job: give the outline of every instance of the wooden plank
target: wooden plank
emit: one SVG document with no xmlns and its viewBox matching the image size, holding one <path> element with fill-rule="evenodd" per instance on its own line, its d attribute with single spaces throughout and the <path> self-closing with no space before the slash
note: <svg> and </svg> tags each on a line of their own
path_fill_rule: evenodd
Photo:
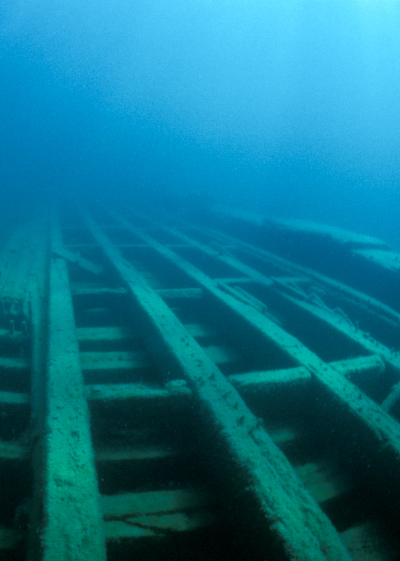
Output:
<svg viewBox="0 0 400 561">
<path fill-rule="evenodd" d="M 141 383 L 123 384 L 105 384 L 89 385 L 85 386 L 85 395 L 87 399 L 95 401 L 119 401 L 117 400 L 152 401 L 158 400 L 167 401 L 176 401 L 179 396 L 186 398 L 190 398 L 192 394 L 191 390 L 187 386 L 185 381 L 182 385 L 181 381 L 171 381 L 166 384 L 166 389 L 149 386 Z"/>
<path fill-rule="evenodd" d="M 228 379 L 240 392 L 249 393 L 262 391 L 267 392 L 272 390 L 279 386 L 292 387 L 298 387 L 308 385 L 312 379 L 311 373 L 305 367 L 295 367 L 295 368 L 270 371 L 253 372 L 249 373 L 229 376 Z"/>
<path fill-rule="evenodd" d="M 86 351 L 80 353 L 80 362 L 82 370 L 87 371 L 93 371 L 116 370 L 131 370 L 148 367 L 149 363 L 143 354 L 143 353 L 131 351 L 122 351 L 94 352 Z"/>
<path fill-rule="evenodd" d="M 211 505 L 213 502 L 210 497 L 204 490 L 196 489 L 184 489 L 179 489 L 149 492 L 112 495 L 103 495 L 101 498 L 101 506 L 104 518 L 109 519 L 122 516 L 135 516 L 183 511 L 203 508 Z"/>
<path fill-rule="evenodd" d="M 30 376 L 30 405 L 31 417 L 29 447 L 29 457 L 32 469 L 32 487 L 30 503 L 26 558 L 30 560 L 40 559 L 43 548 L 41 530 L 43 526 L 43 504 L 45 492 L 44 487 L 44 457 L 43 452 L 47 438 L 45 421 L 46 411 L 46 379 L 47 337 L 48 322 L 47 307 L 48 302 L 46 296 L 49 265 L 49 241 L 48 216 L 43 222 L 44 227 L 39 237 L 35 235 L 34 242 L 36 248 L 35 265 L 31 275 L 28 290 L 28 296 L 30 316 L 30 357 L 31 361 Z"/>
<path fill-rule="evenodd" d="M 0 368 L 3 373 L 9 373 L 10 375 L 14 375 L 27 373 L 30 367 L 30 362 L 28 358 L 22 357 L 6 357 L 2 356 L 4 357 L 0 357 Z"/>
<path fill-rule="evenodd" d="M 66 264 L 63 258 L 53 258 L 50 269 L 47 372 L 47 414 L 45 422 L 46 435 L 44 457 L 45 492 L 44 501 L 44 526 L 41 531 L 43 547 L 43 561 L 86 561 L 89 559 L 106 560 L 105 544 L 101 523 L 101 514 L 99 506 L 99 494 L 90 432 L 88 407 L 84 395 L 82 374 L 80 367 L 78 342 L 76 338 L 75 325 Z"/>
<path fill-rule="evenodd" d="M 188 288 L 184 289 L 158 289 L 157 292 L 163 299 L 184 299 L 193 298 L 198 299 L 202 298 L 202 289 L 196 288 Z"/>
<path fill-rule="evenodd" d="M 134 462 L 146 460 L 159 460 L 171 457 L 175 455 L 170 446 L 159 444 L 161 445 L 140 445 L 129 446 L 121 443 L 120 446 L 110 446 L 97 448 L 95 456 L 96 462 L 114 462 L 125 461 Z"/>
<path fill-rule="evenodd" d="M 25 458 L 27 451 L 27 447 L 22 445 L 20 442 L 10 441 L 0 441 L 0 460 L 21 460 Z"/>
<path fill-rule="evenodd" d="M 0 405 L 10 405 L 14 406 L 21 405 L 25 406 L 29 404 L 30 400 L 30 396 L 26 393 L 12 392 L 0 391 Z"/>
<path fill-rule="evenodd" d="M 102 505 L 105 522 L 105 530 L 107 538 L 126 538 L 133 539 L 142 538 L 167 537 L 173 532 L 183 532 L 192 531 L 215 523 L 216 516 L 211 509 L 212 503 L 210 498 L 204 491 L 192 489 L 177 489 L 170 491 L 164 491 L 106 496 L 102 496 Z"/>
<path fill-rule="evenodd" d="M 113 289 L 107 288 L 100 288 L 96 287 L 96 288 L 92 287 L 88 288 L 79 286 L 71 286 L 71 294 L 74 296 L 102 296 L 107 295 L 116 296 L 120 296 L 126 295 L 126 291 L 123 287 Z"/>
<path fill-rule="evenodd" d="M 340 361 L 335 361 L 330 363 L 330 366 L 347 378 L 362 378 L 366 376 L 376 377 L 382 374 L 386 368 L 385 362 L 380 355 L 371 355 L 369 356 L 363 356 L 347 359 Z"/>
<path fill-rule="evenodd" d="M 18 346 L 22 346 L 23 344 L 27 342 L 27 337 L 26 333 L 18 332 L 10 333 L 10 329 L 0 329 L 0 342 L 3 348 L 7 348 L 11 347 L 14 348 Z"/>
<path fill-rule="evenodd" d="M 108 326 L 104 327 L 81 327 L 77 328 L 77 338 L 80 343 L 101 343 L 118 341 L 119 342 L 125 342 L 132 339 L 132 333 L 120 326 Z"/>
</svg>

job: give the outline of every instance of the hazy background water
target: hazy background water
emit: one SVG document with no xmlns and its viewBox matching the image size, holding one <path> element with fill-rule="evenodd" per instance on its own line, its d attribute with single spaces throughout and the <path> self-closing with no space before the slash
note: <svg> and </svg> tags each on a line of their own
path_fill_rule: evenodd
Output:
<svg viewBox="0 0 400 561">
<path fill-rule="evenodd" d="M 400 81 L 400 2 L 393 0 L 2 0 L 0 7 L 0 137 L 1 141 L 0 186 L 2 197 L 0 229 L 28 210 L 42 194 L 71 191 L 85 198 L 134 205 L 143 201 L 169 209 L 165 201 L 169 194 L 181 194 L 183 207 L 195 201 L 217 202 L 275 216 L 308 218 L 384 237 L 400 247 L 399 209 Z"/>
</svg>

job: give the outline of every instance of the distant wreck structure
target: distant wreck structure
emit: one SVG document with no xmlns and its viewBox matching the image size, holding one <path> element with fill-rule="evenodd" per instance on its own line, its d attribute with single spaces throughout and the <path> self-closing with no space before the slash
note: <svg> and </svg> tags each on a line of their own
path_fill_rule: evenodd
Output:
<svg viewBox="0 0 400 561">
<path fill-rule="evenodd" d="M 224 211 L 168 217 L 77 208 L 43 210 L 10 236 L 0 252 L 0 559 L 6 561 L 155 561 L 240 561 L 397 561 L 400 555 L 400 256 L 380 240 L 309 223 L 264 220 Z"/>
</svg>

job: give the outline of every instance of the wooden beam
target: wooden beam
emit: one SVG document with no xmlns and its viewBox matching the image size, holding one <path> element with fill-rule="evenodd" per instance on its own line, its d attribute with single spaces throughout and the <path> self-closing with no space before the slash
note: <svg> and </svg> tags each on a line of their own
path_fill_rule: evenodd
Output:
<svg viewBox="0 0 400 561">
<path fill-rule="evenodd" d="M 296 368 L 259 372 L 254 372 L 243 374 L 229 376 L 228 379 L 241 393 L 267 392 L 271 391 L 280 386 L 291 387 L 295 387 L 307 385 L 311 382 L 312 378 L 311 374 L 305 367 L 294 367 Z"/>
<path fill-rule="evenodd" d="M 55 257 L 51 260 L 49 293 L 48 322 L 46 405 L 47 415 L 45 421 L 46 436 L 44 454 L 44 525 L 41 532 L 43 553 L 43 561 L 87 561 L 88 559 L 105 560 L 106 554 L 99 495 L 90 431 L 88 406 L 84 394 L 84 388 L 79 359 L 79 350 L 75 327 L 66 263 L 63 258 Z"/>
<path fill-rule="evenodd" d="M 177 401 L 179 397 L 190 398 L 192 394 L 191 390 L 187 387 L 186 382 L 178 384 L 179 381 L 171 381 L 166 384 L 166 389 L 153 387 L 141 383 L 123 384 L 97 384 L 85 386 L 85 396 L 92 401 L 124 401 L 128 400 L 135 401 L 153 401 L 160 400 L 164 402 Z"/>
<path fill-rule="evenodd" d="M 191 298 L 202 299 L 202 290 L 197 288 L 187 288 L 185 289 L 160 289 L 156 292 L 164 299 L 184 299 Z"/>
<path fill-rule="evenodd" d="M 9 405 L 16 406 L 20 405 L 25 406 L 30 404 L 30 398 L 29 394 L 25 393 L 14 392 L 0 391 L 0 405 Z"/>
</svg>

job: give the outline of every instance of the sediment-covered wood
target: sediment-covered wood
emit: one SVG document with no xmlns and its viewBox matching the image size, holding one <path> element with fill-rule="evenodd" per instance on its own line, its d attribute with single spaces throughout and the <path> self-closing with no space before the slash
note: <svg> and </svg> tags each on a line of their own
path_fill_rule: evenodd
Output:
<svg viewBox="0 0 400 561">
<path fill-rule="evenodd" d="M 235 390 L 161 299 L 125 260 L 117 249 L 94 222 L 86 215 L 86 223 L 131 294 L 133 301 L 141 311 L 144 330 L 148 336 L 166 373 L 171 372 L 186 379 L 192 390 L 202 412 L 202 417 L 214 430 L 214 437 L 221 442 L 226 462 L 241 484 L 256 516 L 255 526 L 262 529 L 262 534 L 269 537 L 288 559 L 307 560 L 312 550 L 314 560 L 350 560 L 349 556 L 330 522 L 307 492 L 295 474 L 286 458 L 278 449 Z"/>
<path fill-rule="evenodd" d="M 79 360 L 79 350 L 76 335 L 66 265 L 62 258 L 54 258 L 52 262 L 50 271 L 46 399 L 47 415 L 45 421 L 46 438 L 44 452 L 45 473 L 44 482 L 44 525 L 42 531 L 43 561 L 87 561 L 88 559 L 105 560 L 106 556 L 99 496 L 89 424 L 89 416 L 87 404 L 84 394 L 82 375 Z"/>
</svg>

